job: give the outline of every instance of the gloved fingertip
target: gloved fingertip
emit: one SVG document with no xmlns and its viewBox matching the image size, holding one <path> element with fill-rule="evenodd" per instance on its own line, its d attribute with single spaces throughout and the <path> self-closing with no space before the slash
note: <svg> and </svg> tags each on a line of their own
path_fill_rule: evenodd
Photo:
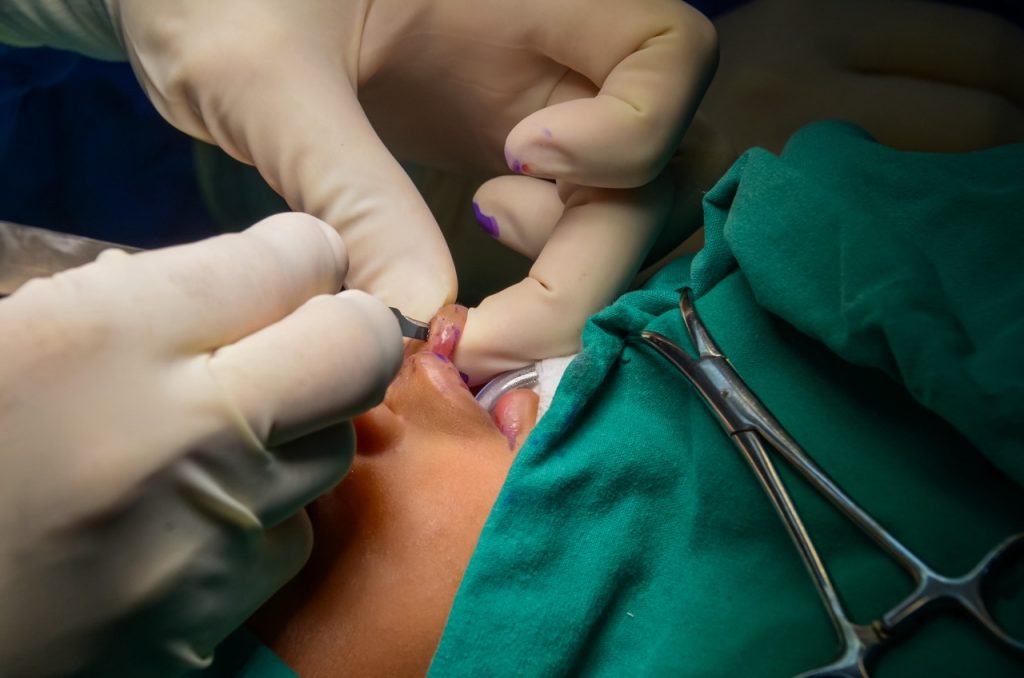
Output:
<svg viewBox="0 0 1024 678">
<path fill-rule="evenodd" d="M 536 178 L 557 179 L 576 184 L 607 188 L 634 188 L 650 182 L 662 169 L 676 143 L 672 132 L 678 125 L 674 119 L 669 123 L 639 110 L 628 101 L 613 96 L 601 96 L 564 101 L 535 112 L 518 123 L 508 134 L 505 145 L 506 159 L 511 170 Z"/>
<path fill-rule="evenodd" d="M 494 216 L 489 215 L 484 212 L 475 200 L 472 204 L 473 213 L 476 219 L 479 224 L 484 231 L 493 238 L 498 238 L 500 235 L 500 229 L 497 220 Z"/>
<path fill-rule="evenodd" d="M 522 163 L 515 153 L 506 145 L 504 150 L 504 154 L 507 167 L 514 173 L 518 174 L 522 172 Z"/>
<path fill-rule="evenodd" d="M 400 367 L 404 350 L 404 346 L 400 329 L 390 308 L 371 295 L 358 290 L 346 290 L 339 293 L 335 297 L 355 306 L 377 339 L 377 344 L 382 349 L 381 362 L 381 371 L 389 383 Z"/>
<path fill-rule="evenodd" d="M 548 179 L 560 178 L 569 175 L 572 169 L 572 158 L 566 149 L 562 147 L 552 129 L 548 127 L 538 127 L 534 124 L 528 124 L 521 132 L 519 126 L 513 129 L 506 142 L 505 151 L 506 164 L 512 172 L 537 178 Z"/>
</svg>

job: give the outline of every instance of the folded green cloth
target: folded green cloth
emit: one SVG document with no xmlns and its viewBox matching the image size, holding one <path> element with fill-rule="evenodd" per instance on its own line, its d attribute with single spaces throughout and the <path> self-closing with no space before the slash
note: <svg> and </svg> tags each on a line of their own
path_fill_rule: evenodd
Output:
<svg viewBox="0 0 1024 678">
<path fill-rule="evenodd" d="M 755 149 L 742 157 L 705 200 L 707 247 L 693 262 L 679 261 L 587 323 L 582 354 L 570 365 L 550 410 L 520 452 L 477 546 L 430 672 L 437 676 L 634 675 L 787 676 L 832 660 L 839 644 L 805 569 L 757 481 L 692 389 L 662 358 L 632 340 L 642 329 L 654 329 L 687 346 L 677 308 L 677 288 L 686 283 L 697 289 L 700 315 L 742 376 L 801 444 L 847 491 L 941 573 L 961 574 L 1002 538 L 1024 528 L 1024 465 L 1020 456 L 1024 368 L 1017 352 L 1024 344 L 1024 278 L 1021 274 L 1024 145 L 960 155 L 911 154 L 886 149 L 845 123 L 820 123 L 798 133 L 779 157 Z M 887 610 L 911 590 L 907 575 L 779 462 L 779 468 L 855 620 L 867 622 Z M 882 655 L 874 676 L 1022 675 L 1021 658 L 999 647 L 974 621 L 952 613 L 930 616 L 914 635 Z M 1024 638 L 1023 567 L 998 577 L 990 598 L 1000 620 Z"/>
<path fill-rule="evenodd" d="M 873 142 L 866 133 L 852 126 L 833 123 L 808 128 L 787 146 L 781 159 L 757 149 L 743 156 L 706 197 L 707 245 L 694 264 L 693 281 L 701 293 L 738 266 L 748 280 L 758 305 L 821 342 L 851 363 L 880 369 L 903 384 L 918 401 L 947 420 L 1018 483 L 1024 485 L 1024 195 L 1024 145 L 1014 145 L 983 152 L 950 155 L 898 152 Z"/>
</svg>

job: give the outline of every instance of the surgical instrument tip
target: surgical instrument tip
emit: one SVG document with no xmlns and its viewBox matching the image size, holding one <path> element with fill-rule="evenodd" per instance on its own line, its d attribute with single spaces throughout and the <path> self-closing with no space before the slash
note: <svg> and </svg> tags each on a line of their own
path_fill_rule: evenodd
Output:
<svg viewBox="0 0 1024 678">
<path fill-rule="evenodd" d="M 424 322 L 412 319 L 406 316 L 398 309 L 394 307 L 389 307 L 398 321 L 403 336 L 420 341 L 426 341 L 429 336 L 429 324 Z"/>
</svg>

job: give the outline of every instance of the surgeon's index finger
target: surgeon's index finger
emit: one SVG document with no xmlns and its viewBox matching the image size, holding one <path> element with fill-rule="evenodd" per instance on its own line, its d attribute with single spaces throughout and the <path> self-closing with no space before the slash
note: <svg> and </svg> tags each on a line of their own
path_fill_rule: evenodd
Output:
<svg viewBox="0 0 1024 678">
<path fill-rule="evenodd" d="M 598 96 L 557 103 L 528 116 L 511 131 L 505 147 L 511 166 L 534 176 L 563 179 L 577 184 L 617 188 L 637 187 L 653 179 L 671 155 L 711 79 L 717 59 L 717 40 L 713 25 L 702 15 L 679 0 L 645 0 L 636 3 L 617 0 L 581 0 L 556 3 L 538 2 L 535 11 L 542 24 L 534 28 L 536 48 L 599 85 Z"/>
<path fill-rule="evenodd" d="M 434 219 L 410 178 L 376 135 L 357 100 L 354 87 L 333 55 L 318 54 L 319 44 L 282 44 L 271 65 L 261 61 L 259 74 L 233 73 L 228 81 L 249 78 L 229 92 L 213 88 L 196 95 L 200 112 L 210 111 L 210 118 L 228 120 L 210 131 L 215 141 L 233 154 L 252 163 L 293 208 L 319 217 L 341 232 L 349 253 L 350 266 L 345 287 L 367 291 L 414 317 L 429 318 L 441 305 L 454 299 L 456 288 L 454 267 L 446 243 Z"/>
<path fill-rule="evenodd" d="M 312 298 L 284 319 L 217 351 L 210 359 L 210 368 L 262 443 L 275 446 L 352 417 L 379 403 L 401 363 L 403 346 L 397 323 L 387 307 L 366 293 L 349 289 L 336 295 L 323 295 Z"/>
<path fill-rule="evenodd" d="M 124 257 L 124 264 L 136 267 L 141 273 L 133 289 L 121 292 L 135 308 L 134 313 L 178 346 L 191 351 L 205 351 L 229 344 L 285 317 L 313 296 L 338 292 L 348 265 L 345 246 L 338 234 L 324 223 L 308 215 L 293 213 L 267 218 L 241 233 L 220 236 L 196 243 Z"/>
</svg>

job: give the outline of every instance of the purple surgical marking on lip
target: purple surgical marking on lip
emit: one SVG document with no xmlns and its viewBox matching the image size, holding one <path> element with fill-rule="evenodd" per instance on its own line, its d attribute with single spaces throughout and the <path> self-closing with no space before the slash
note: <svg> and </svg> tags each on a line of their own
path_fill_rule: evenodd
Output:
<svg viewBox="0 0 1024 678">
<path fill-rule="evenodd" d="M 443 362 L 446 363 L 450 363 L 450 360 L 446 356 L 441 353 L 437 352 L 433 352 L 435 356 Z"/>
<path fill-rule="evenodd" d="M 464 383 L 468 385 L 469 381 L 469 375 L 461 371 L 459 371 L 459 374 Z"/>
<path fill-rule="evenodd" d="M 491 216 L 484 214 L 479 207 L 474 201 L 472 205 L 474 213 L 476 219 L 483 229 L 492 237 L 498 238 L 499 234 L 499 227 L 495 218 Z"/>
</svg>

